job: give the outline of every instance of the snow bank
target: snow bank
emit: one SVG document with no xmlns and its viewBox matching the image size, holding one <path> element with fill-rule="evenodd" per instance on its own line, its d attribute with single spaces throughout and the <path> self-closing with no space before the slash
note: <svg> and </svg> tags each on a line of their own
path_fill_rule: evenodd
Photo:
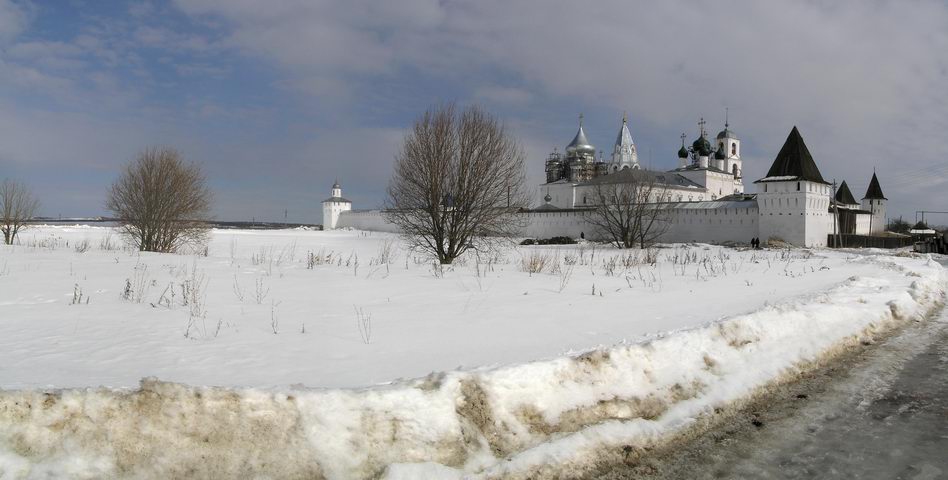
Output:
<svg viewBox="0 0 948 480">
<path fill-rule="evenodd" d="M 141 478 L 257 476 L 279 478 L 508 478 L 576 475 L 591 466 L 605 446 L 639 448 L 664 441 L 718 409 L 746 398 L 770 381 L 795 374 L 812 363 L 899 323 L 923 318 L 943 300 L 946 276 L 942 267 L 933 261 L 875 256 L 852 260 L 877 266 L 878 275 L 853 277 L 827 291 L 766 306 L 758 311 L 655 337 L 644 342 L 507 367 L 448 372 L 377 388 L 326 390 L 272 390 L 193 387 L 145 379 L 138 390 L 78 389 L 55 391 L 9 391 L 0 393 L 0 478 L 68 477 L 73 478 L 127 477 Z"/>
</svg>

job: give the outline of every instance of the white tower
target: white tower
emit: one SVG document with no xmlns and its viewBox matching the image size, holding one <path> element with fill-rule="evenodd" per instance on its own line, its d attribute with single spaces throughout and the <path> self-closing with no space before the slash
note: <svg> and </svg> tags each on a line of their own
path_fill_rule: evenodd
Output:
<svg viewBox="0 0 948 480">
<path fill-rule="evenodd" d="M 725 129 L 718 133 L 716 139 L 718 152 L 722 153 L 723 160 L 724 160 L 722 169 L 732 174 L 736 178 L 742 178 L 742 168 L 740 140 L 737 138 L 735 133 L 728 129 L 729 125 L 726 120 Z"/>
<path fill-rule="evenodd" d="M 833 233 L 833 218 L 829 211 L 832 194 L 831 185 L 823 179 L 796 127 L 791 132 L 765 178 L 756 181 L 759 216 L 758 232 L 760 240 L 779 239 L 799 247 L 826 246 L 828 234 Z"/>
<path fill-rule="evenodd" d="M 331 230 L 337 228 L 339 217 L 341 213 L 352 209 L 352 203 L 348 200 L 342 197 L 341 187 L 338 181 L 333 184 L 331 191 L 331 197 L 322 202 L 323 212 L 323 230 Z"/>
<path fill-rule="evenodd" d="M 627 125 L 627 116 L 624 114 L 621 126 L 614 147 L 609 168 L 609 173 L 613 173 L 623 169 L 640 169 L 637 156 L 637 152 L 630 132 Z"/>
<path fill-rule="evenodd" d="M 884 232 L 886 219 L 886 205 L 887 199 L 883 193 L 875 172 L 874 172 L 866 193 L 862 200 L 861 205 L 862 209 L 871 212 L 870 229 L 869 227 L 870 234 L 878 234 Z"/>
</svg>

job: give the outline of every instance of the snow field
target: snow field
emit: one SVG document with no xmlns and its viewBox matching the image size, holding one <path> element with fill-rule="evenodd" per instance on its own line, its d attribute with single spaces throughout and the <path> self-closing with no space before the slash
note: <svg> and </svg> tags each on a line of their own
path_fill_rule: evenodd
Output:
<svg viewBox="0 0 948 480">
<path fill-rule="evenodd" d="M 406 322 L 389 330 L 374 323 L 369 344 L 363 343 L 355 314 L 333 329 L 334 302 L 320 302 L 328 325 L 295 335 L 267 332 L 266 319 L 212 336 L 183 338 L 186 307 L 142 306 L 99 293 L 86 305 L 70 304 L 43 290 L 28 274 L 63 267 L 63 250 L 4 252 L 0 265 L 19 273 L 21 294 L 0 297 L 22 317 L 0 319 L 0 385 L 31 388 L 0 393 L 0 478 L 40 478 L 46 476 L 151 478 L 258 475 L 275 478 L 493 478 L 556 474 L 565 477 L 588 468 L 604 445 L 646 446 L 669 438 L 718 408 L 747 397 L 763 385 L 897 323 L 921 318 L 943 299 L 946 278 L 941 266 L 925 259 L 843 255 L 833 252 L 745 252 L 701 246 L 660 249 L 655 265 L 608 266 L 617 253 L 601 250 L 593 261 L 587 249 L 517 249 L 518 262 L 460 265 L 442 273 L 422 263 L 387 267 L 388 277 L 327 265 L 318 273 L 289 260 L 280 277 L 302 284 L 315 272 L 331 298 L 354 299 L 369 308 Z M 208 257 L 190 258 L 129 254 L 125 269 L 97 272 L 114 284 L 132 261 L 191 262 L 213 279 L 237 271 L 229 257 L 215 256 L 228 237 L 217 233 Z M 363 237 L 354 232 L 301 232 L 297 245 L 357 248 L 368 259 L 386 237 Z M 23 316 L 41 325 L 31 327 L 59 346 L 59 356 L 42 349 L 28 362 L 8 354 L 15 328 L 30 328 Z M 257 385 L 268 388 L 227 388 L 192 386 L 147 379 L 137 388 L 36 389 L 40 381 L 59 386 L 93 385 L 104 377 L 128 388 L 130 375 L 156 375 L 163 380 L 194 376 L 194 384 Z M 54 324 L 73 320 L 70 309 L 101 304 L 96 321 L 107 324 L 95 335 L 72 339 Z M 528 273 L 535 251 L 579 256 L 566 286 L 561 289 L 564 260 L 536 274 Z M 412 377 L 416 363 L 445 371 L 373 387 L 317 389 L 307 388 L 370 385 L 379 370 Z M 146 356 L 129 355 L 100 364 L 100 375 L 80 357 L 95 350 L 89 343 L 115 354 L 137 349 Z M 379 296 L 417 292 L 404 306 L 385 310 Z M 224 293 L 208 287 L 206 309 L 224 309 Z M 282 300 L 328 295 L 311 284 Z M 442 367 L 460 358 L 469 358 L 477 368 Z M 166 365 L 166 355 L 184 355 L 183 361 Z M 335 346 L 336 359 L 326 359 L 324 350 Z M 71 258 L 79 266 L 89 251 Z M 270 370 L 269 378 L 247 368 Z M 260 233 L 266 243 L 274 240 L 272 233 Z M 287 387 L 295 376 L 304 386 Z M 10 274 L 0 284 L 8 292 Z M 140 331 L 133 325 L 152 322 Z"/>
</svg>

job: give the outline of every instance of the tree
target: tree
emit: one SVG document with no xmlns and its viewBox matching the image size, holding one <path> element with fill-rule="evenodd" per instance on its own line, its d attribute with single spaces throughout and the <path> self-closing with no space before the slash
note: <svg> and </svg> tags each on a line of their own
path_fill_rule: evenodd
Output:
<svg viewBox="0 0 948 480">
<path fill-rule="evenodd" d="M 519 234 L 524 226 L 517 212 L 530 204 L 524 187 L 525 173 L 523 149 L 498 120 L 478 107 L 469 107 L 460 111 L 452 104 L 429 108 L 413 125 L 395 159 L 395 170 L 389 185 L 385 213 L 387 218 L 402 231 L 410 246 L 433 254 L 441 264 L 449 264 L 468 250 L 482 251 L 492 248 L 501 239 Z"/>
<path fill-rule="evenodd" d="M 105 206 L 120 220 L 123 233 L 140 251 L 173 252 L 186 245 L 200 245 L 206 241 L 209 228 L 206 222 L 209 215 L 212 196 L 201 169 L 195 164 L 186 164 L 175 149 L 154 147 L 142 151 L 136 159 L 125 166 L 120 177 L 112 184 Z"/>
<path fill-rule="evenodd" d="M 645 248 L 656 242 L 668 229 L 667 209 L 660 202 L 667 199 L 665 184 L 659 181 L 656 174 L 641 170 L 623 170 L 616 173 L 595 178 L 592 188 L 593 206 L 587 216 L 587 221 L 598 229 L 600 235 L 611 240 L 618 248 L 632 248 L 637 245 L 641 248 Z"/>
<path fill-rule="evenodd" d="M 900 218 L 892 220 L 888 225 L 887 230 L 895 233 L 908 234 L 912 227 L 910 223 L 904 220 L 900 216 Z"/>
<path fill-rule="evenodd" d="M 3 234 L 5 244 L 12 245 L 16 237 L 27 221 L 34 217 L 39 207 L 39 201 L 24 184 L 7 179 L 0 186 L 0 228 Z"/>
</svg>

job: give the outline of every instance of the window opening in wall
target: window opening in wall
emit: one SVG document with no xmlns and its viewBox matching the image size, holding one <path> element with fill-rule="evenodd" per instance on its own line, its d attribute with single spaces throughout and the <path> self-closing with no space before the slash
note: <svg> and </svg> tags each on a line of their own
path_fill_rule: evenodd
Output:
<svg viewBox="0 0 948 480">
<path fill-rule="evenodd" d="M 801 183 L 799 182 L 797 182 L 797 191 L 800 191 L 801 189 Z"/>
</svg>

